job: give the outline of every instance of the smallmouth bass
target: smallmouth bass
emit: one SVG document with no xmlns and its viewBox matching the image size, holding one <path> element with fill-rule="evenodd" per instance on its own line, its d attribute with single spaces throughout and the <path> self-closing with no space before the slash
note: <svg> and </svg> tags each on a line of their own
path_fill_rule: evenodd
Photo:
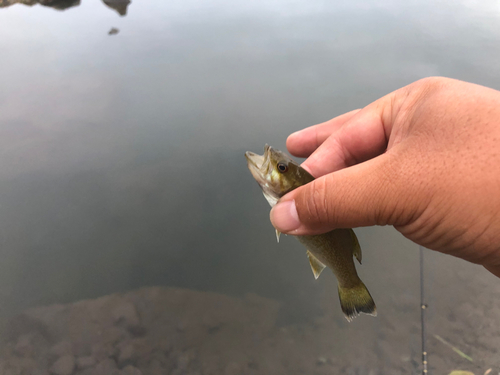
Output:
<svg viewBox="0 0 500 375">
<path fill-rule="evenodd" d="M 357 237 L 352 229 L 335 229 L 324 234 L 316 235 L 295 236 L 307 249 L 307 256 L 316 280 L 327 265 L 336 276 L 338 283 L 338 290 L 341 307 L 346 318 L 349 322 L 361 313 L 376 316 L 376 306 L 368 290 L 357 274 L 353 259 L 353 255 L 361 265 L 362 256 L 361 249 Z M 252 175 L 258 183 L 272 208 L 281 197 L 293 190 L 314 180 L 314 177 L 286 154 L 267 145 L 263 155 L 258 155 L 252 152 L 246 152 L 247 165 Z M 276 231 L 278 243 L 280 233 Z"/>
</svg>

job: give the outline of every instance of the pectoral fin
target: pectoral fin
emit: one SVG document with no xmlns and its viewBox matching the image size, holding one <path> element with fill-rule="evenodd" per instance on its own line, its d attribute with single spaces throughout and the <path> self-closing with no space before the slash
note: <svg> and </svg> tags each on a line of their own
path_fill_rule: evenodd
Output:
<svg viewBox="0 0 500 375">
<path fill-rule="evenodd" d="M 352 238 L 353 244 L 353 254 L 360 264 L 362 263 L 362 253 L 360 245 L 356 235 L 354 231 L 351 228 L 350 233 Z"/>
<path fill-rule="evenodd" d="M 323 270 L 326 266 L 321 262 L 308 250 L 307 253 L 308 258 L 315 278 L 316 280 L 320 275 Z"/>
<path fill-rule="evenodd" d="M 277 241 L 279 244 L 280 236 L 281 232 L 276 229 L 275 232 L 276 230 L 276 235 Z"/>
</svg>

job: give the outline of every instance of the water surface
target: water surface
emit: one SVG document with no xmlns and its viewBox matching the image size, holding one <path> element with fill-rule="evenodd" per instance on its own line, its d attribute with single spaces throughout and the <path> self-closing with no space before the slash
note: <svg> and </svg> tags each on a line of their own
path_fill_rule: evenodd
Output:
<svg viewBox="0 0 500 375">
<path fill-rule="evenodd" d="M 289 237 L 277 245 L 268 218 L 268 206 L 247 170 L 243 155 L 246 150 L 260 152 L 266 142 L 283 150 L 289 133 L 367 104 L 393 90 L 426 76 L 441 75 L 470 81 L 499 89 L 500 8 L 496 2 L 457 2 L 395 1 L 307 2 L 255 1 L 249 2 L 136 0 L 130 4 L 89 0 L 63 3 L 65 10 L 39 5 L 6 4 L 0 11 L 0 149 L 0 231 L 1 235 L 0 292 L 3 319 L 30 307 L 92 298 L 145 286 L 169 286 L 241 296 L 252 293 L 281 302 L 278 324 L 308 324 L 326 314 L 343 326 L 332 275 L 313 280 L 302 246 Z M 345 352 L 377 352 L 381 362 L 362 364 L 370 368 L 380 368 L 386 351 L 400 351 L 407 356 L 401 360 L 409 371 L 417 371 L 419 352 L 418 248 L 391 228 L 366 228 L 357 230 L 364 253 L 360 273 L 378 303 L 379 319 L 364 317 L 344 329 L 337 341 L 346 341 Z M 454 314 L 458 303 L 469 303 L 481 291 L 496 286 L 497 280 L 479 267 L 429 252 L 427 256 L 431 331 L 440 329 L 437 318 Z M 465 312 L 453 323 L 460 336 L 481 336 L 487 328 L 470 325 Z M 388 328 L 400 332 L 401 339 L 381 350 L 376 340 L 384 340 Z M 489 354 L 490 343 L 484 349 L 473 340 L 462 345 Z M 448 356 L 460 366 L 463 360 L 451 351 Z M 484 366 L 497 364 L 485 353 Z M 480 312 L 488 308 L 474 301 Z M 108 34 L 115 27 L 119 33 Z"/>
</svg>

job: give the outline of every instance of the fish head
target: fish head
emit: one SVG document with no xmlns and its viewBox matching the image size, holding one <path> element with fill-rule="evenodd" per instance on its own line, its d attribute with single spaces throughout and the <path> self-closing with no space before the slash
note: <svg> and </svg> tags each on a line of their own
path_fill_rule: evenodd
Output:
<svg viewBox="0 0 500 375">
<path fill-rule="evenodd" d="M 266 144 L 263 155 L 259 155 L 252 152 L 246 152 L 247 165 L 253 177 L 257 181 L 270 205 L 274 206 L 281 197 L 296 188 L 310 182 L 314 179 L 308 172 L 286 154 L 267 145 Z"/>
</svg>

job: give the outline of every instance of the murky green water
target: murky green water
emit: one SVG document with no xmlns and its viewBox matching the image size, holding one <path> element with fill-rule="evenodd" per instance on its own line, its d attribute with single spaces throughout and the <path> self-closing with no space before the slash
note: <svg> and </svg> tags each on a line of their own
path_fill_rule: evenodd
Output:
<svg viewBox="0 0 500 375">
<path fill-rule="evenodd" d="M 307 325 L 326 314 L 343 327 L 335 341 L 345 343 L 345 350 L 363 369 L 380 369 L 388 352 L 407 353 L 401 360 L 408 373 L 418 368 L 420 343 L 418 327 L 419 309 L 418 248 L 389 227 L 357 229 L 365 255 L 360 272 L 378 304 L 379 318 L 362 317 L 347 327 L 341 316 L 332 275 L 313 279 L 303 248 L 290 237 L 277 244 L 268 217 L 269 207 L 247 170 L 243 154 L 247 150 L 260 152 L 266 142 L 283 150 L 287 134 L 367 104 L 385 94 L 422 77 L 440 74 L 500 89 L 500 6 L 495 2 L 353 1 L 349 2 L 219 1 L 168 1 L 134 0 L 127 8 L 125 3 L 88 0 L 61 3 L 64 11 L 38 5 L 30 6 L 0 0 L 0 93 L 0 284 L 1 316 L 5 319 L 29 307 L 75 301 L 147 286 L 169 286 L 216 292 L 238 297 L 251 292 L 281 302 L 278 325 Z M 490 288 L 498 288 L 498 281 L 480 268 L 445 256 L 427 253 L 430 332 L 431 336 L 449 320 L 448 330 L 470 339 L 453 343 L 481 353 L 481 372 L 497 364 L 490 350 L 496 343 L 477 344 L 477 338 L 492 328 L 473 325 L 478 317 L 454 311 L 458 304 L 473 304 L 476 312 L 492 314 L 494 307 L 473 299 Z M 374 351 L 380 360 L 376 364 L 352 354 Z M 460 367 L 463 360 L 450 350 L 449 357 Z M 388 332 L 398 332 L 398 341 L 390 341 Z M 435 342 L 431 348 L 449 353 Z"/>
</svg>

